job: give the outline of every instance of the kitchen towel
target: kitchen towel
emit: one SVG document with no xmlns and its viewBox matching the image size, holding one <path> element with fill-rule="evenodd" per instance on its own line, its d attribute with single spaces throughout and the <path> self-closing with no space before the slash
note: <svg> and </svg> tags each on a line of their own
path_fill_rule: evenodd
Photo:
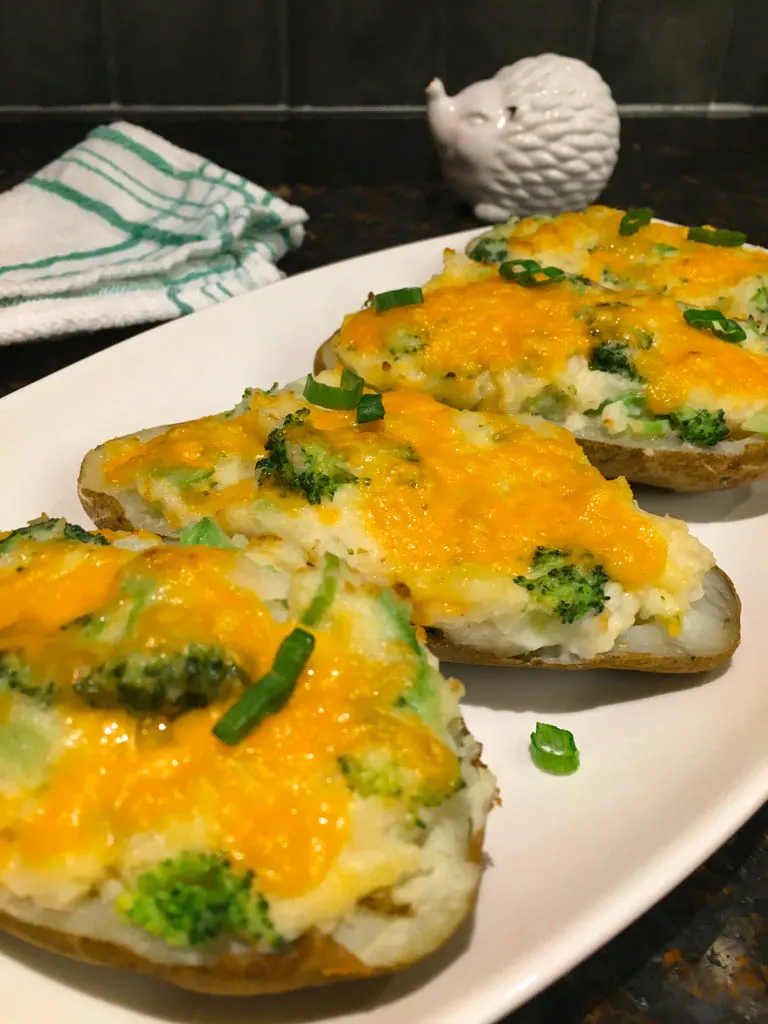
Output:
<svg viewBox="0 0 768 1024">
<path fill-rule="evenodd" d="M 0 344 L 179 317 L 279 280 L 283 275 L 275 264 L 288 251 L 301 245 L 307 213 L 264 189 L 136 125 L 118 122 L 92 130 L 86 139 L 26 181 L 0 196 Z"/>
</svg>

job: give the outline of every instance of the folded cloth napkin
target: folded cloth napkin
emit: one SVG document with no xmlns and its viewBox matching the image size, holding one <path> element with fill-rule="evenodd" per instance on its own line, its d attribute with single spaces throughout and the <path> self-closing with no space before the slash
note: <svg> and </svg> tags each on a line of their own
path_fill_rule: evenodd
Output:
<svg viewBox="0 0 768 1024">
<path fill-rule="evenodd" d="M 241 177 L 172 144 L 149 131 L 122 121 L 90 131 L 86 139 L 23 183 L 0 196 L 0 344 L 105 327 L 168 319 L 199 310 L 283 277 L 275 264 L 284 254 L 302 243 L 307 213 Z"/>
</svg>

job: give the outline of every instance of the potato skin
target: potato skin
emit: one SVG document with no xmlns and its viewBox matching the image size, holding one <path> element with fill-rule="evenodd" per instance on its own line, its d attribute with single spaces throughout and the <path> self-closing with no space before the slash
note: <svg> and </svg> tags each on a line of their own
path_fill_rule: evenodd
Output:
<svg viewBox="0 0 768 1024">
<path fill-rule="evenodd" d="M 757 440 L 744 446 L 739 452 L 725 454 L 710 449 L 684 450 L 667 449 L 645 445 L 614 444 L 608 441 L 580 438 L 576 439 L 593 465 L 608 479 L 625 476 L 631 483 L 645 484 L 678 492 L 698 492 L 727 490 L 753 482 L 768 476 L 768 441 Z M 337 362 L 334 347 L 335 334 L 320 346 L 315 355 L 314 374 L 334 367 Z"/>
<path fill-rule="evenodd" d="M 82 469 L 78 483 L 78 495 L 85 512 L 99 529 L 107 529 L 119 531 L 129 531 L 134 528 L 126 517 L 123 509 L 118 499 L 106 493 L 101 492 L 82 486 Z"/>
<path fill-rule="evenodd" d="M 732 489 L 758 480 L 768 475 L 768 442 L 758 441 L 747 444 L 738 452 L 728 454 L 706 449 L 693 451 L 622 445 L 576 437 L 578 442 L 591 462 L 609 479 L 624 475 L 630 482 L 646 484 L 679 492 L 700 492 Z"/>
<path fill-rule="evenodd" d="M 720 666 L 732 656 L 741 641 L 740 624 L 741 602 L 730 578 L 717 567 L 709 571 L 716 573 L 728 593 L 729 613 L 726 622 L 727 642 L 721 650 L 707 655 L 687 655 L 683 653 L 652 655 L 647 652 L 620 649 L 596 655 L 592 658 L 566 663 L 525 655 L 506 657 L 454 644 L 439 629 L 426 628 L 428 646 L 440 660 L 462 664 L 578 671 L 602 669 L 653 672 L 674 675 L 706 672 Z"/>
<path fill-rule="evenodd" d="M 469 896 L 462 916 L 448 934 L 442 936 L 432 949 L 413 959 L 375 967 L 368 966 L 329 936 L 312 930 L 279 952 L 223 956 L 215 963 L 203 965 L 161 964 L 140 956 L 130 949 L 113 943 L 72 934 L 46 926 L 31 924 L 0 910 L 0 929 L 48 951 L 90 964 L 133 971 L 169 982 L 181 988 L 213 995 L 248 996 L 285 992 L 347 980 L 356 980 L 400 971 L 425 958 L 451 938 L 474 908 L 480 879 L 478 874 L 478 884 Z M 468 839 L 467 860 L 481 864 L 485 830 L 480 830 Z"/>
</svg>

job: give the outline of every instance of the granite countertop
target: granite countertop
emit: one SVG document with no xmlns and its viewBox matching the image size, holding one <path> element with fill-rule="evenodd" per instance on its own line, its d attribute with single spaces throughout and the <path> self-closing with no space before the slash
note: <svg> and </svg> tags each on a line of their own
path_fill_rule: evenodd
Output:
<svg viewBox="0 0 768 1024">
<path fill-rule="evenodd" d="M 768 804 L 708 862 L 633 925 L 546 992 L 506 1019 L 510 1024 L 768 1024 Z M 306 244 L 282 264 L 291 274 L 372 250 L 474 226 L 473 216 L 443 186 L 421 121 L 354 120 L 277 122 L 187 120 L 143 121 L 181 146 L 194 149 L 305 207 L 310 215 Z M 752 241 L 768 245 L 768 120 L 755 118 L 730 120 L 632 120 L 624 123 L 620 162 L 603 200 L 618 206 L 651 205 L 661 217 L 689 223 L 710 223 L 745 230 Z M 137 332 L 132 328 L 0 348 L 0 396 Z M 11 186 L 81 138 L 89 124 L 40 120 L 0 125 L 0 190 Z"/>
</svg>

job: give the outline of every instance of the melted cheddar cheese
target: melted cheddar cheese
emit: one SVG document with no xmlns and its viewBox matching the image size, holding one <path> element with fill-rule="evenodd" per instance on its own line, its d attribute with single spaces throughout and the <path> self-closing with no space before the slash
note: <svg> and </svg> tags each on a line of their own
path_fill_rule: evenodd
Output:
<svg viewBox="0 0 768 1024">
<path fill-rule="evenodd" d="M 715 405 L 768 403 L 768 361 L 765 357 L 688 325 L 673 299 L 626 291 L 610 293 L 565 282 L 525 288 L 502 279 L 494 267 L 477 271 L 449 252 L 446 274 L 432 280 L 425 290 L 424 302 L 379 313 L 371 306 L 347 317 L 335 339 L 335 353 L 376 387 L 419 386 L 454 404 L 461 404 L 460 386 L 484 373 L 491 375 L 483 393 L 472 403 L 475 407 L 519 411 L 525 404 L 512 402 L 498 380 L 506 372 L 568 389 L 569 360 L 587 360 L 601 340 L 630 348 L 650 411 L 664 416 L 689 403 Z M 418 339 L 419 349 L 402 356 L 392 355 L 398 340 L 407 333 Z"/>
<path fill-rule="evenodd" d="M 768 295 L 754 300 L 755 293 L 768 284 L 768 252 L 754 248 L 718 246 L 687 240 L 687 227 L 652 222 L 630 235 L 620 235 L 618 228 L 625 211 L 593 205 L 579 213 L 565 213 L 553 218 L 524 218 L 507 227 L 493 229 L 493 237 L 505 239 L 511 256 L 557 265 L 608 287 L 634 288 L 665 295 L 692 306 L 714 306 L 735 317 L 768 316 Z"/>
<path fill-rule="evenodd" d="M 404 583 L 420 607 L 438 599 L 447 573 L 463 566 L 474 572 L 510 575 L 525 572 L 538 545 L 590 552 L 627 590 L 662 584 L 669 567 L 667 535 L 657 519 L 638 510 L 625 480 L 606 481 L 590 464 L 568 432 L 540 421 L 516 420 L 499 414 L 460 413 L 419 392 L 391 392 L 384 394 L 385 418 L 362 427 L 355 423 L 354 413 L 312 408 L 306 427 L 344 461 L 358 481 L 343 490 L 356 510 L 368 538 L 382 554 L 389 580 Z M 182 496 L 184 511 L 177 525 L 211 514 L 231 533 L 250 516 L 249 532 L 277 532 L 294 518 L 310 536 L 308 515 L 325 516 L 323 505 L 309 507 L 304 496 L 259 479 L 255 464 L 265 451 L 256 441 L 275 421 L 275 402 L 280 401 L 284 416 L 306 404 L 291 391 L 273 397 L 256 391 L 249 411 L 230 422 L 229 429 L 241 428 L 231 447 L 215 449 L 219 460 L 247 453 L 246 478 L 237 488 L 209 489 L 204 494 L 190 487 Z M 137 439 L 108 443 L 102 471 L 105 484 L 113 494 L 129 486 L 142 493 L 147 480 L 161 469 L 175 443 L 174 432 L 182 431 L 189 449 L 199 452 L 197 466 L 202 467 L 215 457 L 210 439 L 217 431 L 210 417 L 175 428 L 144 443 Z"/>
<path fill-rule="evenodd" d="M 239 693 L 170 719 L 142 720 L 124 710 L 89 707 L 73 687 L 94 666 L 136 653 L 154 656 L 182 651 L 190 644 L 212 644 L 223 650 L 255 681 L 270 668 L 277 647 L 294 625 L 301 607 L 279 622 L 260 593 L 247 552 L 154 544 L 139 551 L 52 539 L 47 542 L 23 541 L 0 559 L 0 665 L 5 651 L 30 669 L 25 686 L 55 685 L 50 714 L 58 720 L 64 743 L 44 785 L 0 796 L 0 869 L 77 875 L 78 864 L 95 862 L 104 878 L 119 874 L 134 838 L 188 829 L 256 874 L 259 889 L 271 898 L 297 898 L 321 885 L 349 840 L 351 795 L 338 761 L 370 748 L 395 752 L 405 771 L 435 792 L 450 792 L 459 771 L 456 753 L 443 734 L 395 705 L 419 671 L 419 658 L 407 645 L 378 633 L 377 602 L 347 585 L 315 633 L 316 646 L 287 704 L 233 748 L 215 738 L 211 729 Z M 13 685 L 3 695 L 1 726 L 34 698 L 15 691 Z M 136 595 L 136 580 L 144 586 L 145 603 L 126 620 L 120 606 Z M 368 638 L 364 646 L 358 638 L 360 609 L 366 609 Z M 106 616 L 104 631 L 90 632 L 88 615 Z M 319 573 L 308 570 L 310 591 L 318 585 Z"/>
</svg>

